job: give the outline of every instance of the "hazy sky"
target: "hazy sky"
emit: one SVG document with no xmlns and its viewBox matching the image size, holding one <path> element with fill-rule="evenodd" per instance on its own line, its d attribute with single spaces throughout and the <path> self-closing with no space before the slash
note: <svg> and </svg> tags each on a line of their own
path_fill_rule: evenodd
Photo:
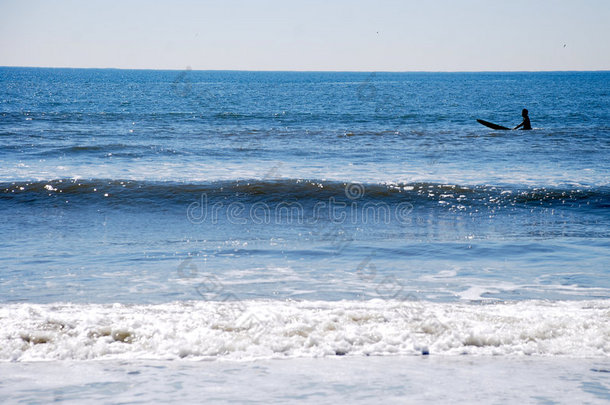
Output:
<svg viewBox="0 0 610 405">
<path fill-rule="evenodd" d="M 56 1 L 0 0 L 0 65 L 13 66 L 98 67 L 180 69 L 190 66 L 194 69 L 285 70 L 448 71 L 511 70 L 610 70 L 610 0 L 524 0 L 504 1 L 482 0 L 396 0 L 330 0 L 320 1 L 262 0 L 174 1 L 114 0 Z"/>
</svg>

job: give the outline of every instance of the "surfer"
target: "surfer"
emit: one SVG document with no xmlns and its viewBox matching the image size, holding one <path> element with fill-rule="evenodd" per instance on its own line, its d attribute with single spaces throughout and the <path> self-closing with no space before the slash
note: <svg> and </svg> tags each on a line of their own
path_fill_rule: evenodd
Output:
<svg viewBox="0 0 610 405">
<path fill-rule="evenodd" d="M 514 128 L 515 130 L 520 128 L 523 130 L 530 130 L 532 129 L 530 121 L 528 114 L 528 110 L 523 108 L 522 112 L 523 122 Z"/>
</svg>

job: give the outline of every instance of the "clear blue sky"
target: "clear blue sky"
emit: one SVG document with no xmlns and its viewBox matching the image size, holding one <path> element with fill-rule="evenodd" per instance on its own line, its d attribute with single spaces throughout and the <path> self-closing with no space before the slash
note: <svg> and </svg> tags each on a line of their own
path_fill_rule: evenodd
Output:
<svg viewBox="0 0 610 405">
<path fill-rule="evenodd" d="M 483 0 L 378 0 L 374 1 L 354 0 L 299 1 L 283 0 L 220 0 L 216 1 L 72 0 L 39 1 L 17 0 L 0 0 L 0 66 L 102 67 L 169 69 L 183 69 L 187 66 L 198 69 L 283 70 L 443 71 L 518 70 L 610 70 L 610 0 L 523 0 L 505 1 Z"/>
</svg>

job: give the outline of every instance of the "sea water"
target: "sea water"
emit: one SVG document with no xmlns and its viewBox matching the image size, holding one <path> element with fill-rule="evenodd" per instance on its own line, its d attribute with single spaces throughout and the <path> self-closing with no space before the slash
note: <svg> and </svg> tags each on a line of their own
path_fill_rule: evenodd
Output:
<svg viewBox="0 0 610 405">
<path fill-rule="evenodd" d="M 382 397 L 391 402 L 431 400 L 457 402 L 607 402 L 610 370 L 610 72 L 514 73 L 330 73 L 0 68 L 0 396 L 5 402 L 94 401 L 151 402 L 197 401 L 204 396 L 215 402 L 239 401 L 372 402 Z M 519 125 L 521 108 L 529 108 L 534 131 L 494 131 L 477 124 L 477 117 L 506 126 Z"/>
</svg>

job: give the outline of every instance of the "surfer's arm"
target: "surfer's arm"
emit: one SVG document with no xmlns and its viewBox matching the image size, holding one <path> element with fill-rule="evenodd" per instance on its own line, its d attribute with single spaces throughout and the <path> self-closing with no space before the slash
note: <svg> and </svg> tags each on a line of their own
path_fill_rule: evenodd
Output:
<svg viewBox="0 0 610 405">
<path fill-rule="evenodd" d="M 515 130 L 523 126 L 525 122 L 524 120 L 522 123 L 513 128 Z"/>
</svg>

